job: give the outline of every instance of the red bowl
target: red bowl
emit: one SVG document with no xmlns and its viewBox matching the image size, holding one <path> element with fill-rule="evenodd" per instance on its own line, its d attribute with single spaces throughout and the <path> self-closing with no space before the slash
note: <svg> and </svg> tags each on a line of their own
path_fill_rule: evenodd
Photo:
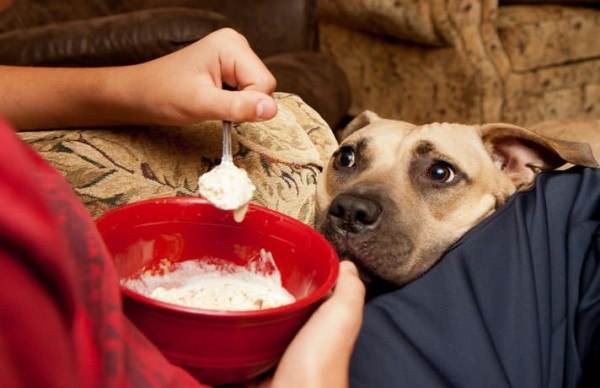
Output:
<svg viewBox="0 0 600 388">
<path fill-rule="evenodd" d="M 105 213 L 96 222 L 121 278 L 130 277 L 144 267 L 153 266 L 166 257 L 174 262 L 205 257 L 216 257 L 239 264 L 245 264 L 250 253 L 256 253 L 262 248 L 271 252 L 281 273 L 283 286 L 297 298 L 294 303 L 280 307 L 254 311 L 232 312 L 187 308 L 151 299 L 122 286 L 124 312 L 134 323 L 163 353 L 173 363 L 183 367 L 204 383 L 215 385 L 246 381 L 266 372 L 276 364 L 293 337 L 334 286 L 338 273 L 338 259 L 334 249 L 319 233 L 299 221 L 274 211 L 252 204 L 242 224 L 235 222 L 231 213 L 217 209 L 200 198 L 177 197 L 142 201 L 116 208 Z"/>
</svg>

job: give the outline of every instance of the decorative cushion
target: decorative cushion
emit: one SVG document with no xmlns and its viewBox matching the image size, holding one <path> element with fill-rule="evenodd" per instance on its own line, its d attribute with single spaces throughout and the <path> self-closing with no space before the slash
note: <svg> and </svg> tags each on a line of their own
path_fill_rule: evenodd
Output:
<svg viewBox="0 0 600 388">
<path fill-rule="evenodd" d="M 154 197 L 196 195 L 198 176 L 219 163 L 221 151 L 221 122 L 208 121 L 184 128 L 162 127 L 141 127 L 20 132 L 21 137 L 63 173 L 94 217 L 113 207 L 135 201 Z M 236 124 L 233 136 L 234 163 L 247 170 L 257 189 L 254 198 L 255 202 L 287 214 L 309 224 L 314 222 L 314 199 L 317 177 L 337 144 L 330 129 L 320 116 L 295 95 L 276 93 L 279 111 L 275 118 L 266 122 Z"/>
</svg>

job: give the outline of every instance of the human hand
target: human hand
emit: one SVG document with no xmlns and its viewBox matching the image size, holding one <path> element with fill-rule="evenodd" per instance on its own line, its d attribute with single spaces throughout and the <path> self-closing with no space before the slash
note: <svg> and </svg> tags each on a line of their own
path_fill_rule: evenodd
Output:
<svg viewBox="0 0 600 388">
<path fill-rule="evenodd" d="M 128 75 L 131 79 L 128 89 L 141 106 L 147 121 L 154 123 L 177 125 L 184 125 L 208 119 L 227 120 L 237 122 L 265 120 L 273 117 L 277 111 L 276 103 L 270 95 L 275 89 L 276 81 L 263 63 L 252 50 L 245 38 L 234 30 L 226 28 L 212 33 L 199 41 L 169 55 L 138 65 L 129 67 Z M 237 91 L 222 90 L 224 84 L 237 88 Z"/>
<path fill-rule="evenodd" d="M 231 29 L 221 29 L 180 50 L 165 56 L 139 65 L 95 68 L 48 68 L 0 66 L 0 112 L 20 129 L 42 129 L 100 125 L 149 124 L 170 125 L 188 125 L 199 121 L 212 119 L 238 122 L 270 119 L 276 114 L 277 106 L 270 95 L 276 87 L 275 79 L 252 50 L 243 36 Z M 237 91 L 222 90 L 224 84 L 234 87 Z"/>
<path fill-rule="evenodd" d="M 331 297 L 322 304 L 298 333 L 284 354 L 272 378 L 261 385 L 265 387 L 308 387 L 315 388 L 324 387 L 331 388 L 348 386 L 348 373 L 351 354 L 361 326 L 365 292 L 364 285 L 359 279 L 356 267 L 350 261 L 342 261 L 340 265 L 340 274 L 334 291 Z"/>
</svg>

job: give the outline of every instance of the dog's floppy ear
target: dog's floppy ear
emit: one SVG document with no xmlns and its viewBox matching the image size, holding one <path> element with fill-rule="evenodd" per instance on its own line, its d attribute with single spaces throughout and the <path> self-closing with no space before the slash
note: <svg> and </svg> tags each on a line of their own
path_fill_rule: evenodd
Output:
<svg viewBox="0 0 600 388">
<path fill-rule="evenodd" d="M 598 162 L 595 157 L 589 143 L 581 139 L 568 140 L 545 135 L 551 131 L 544 131 L 538 126 L 535 131 L 514 125 L 501 123 L 481 125 L 480 130 L 483 141 L 495 164 L 511 178 L 517 189 L 525 189 L 532 184 L 537 173 L 558 168 L 568 162 L 579 165 L 591 167 L 598 167 Z"/>
<path fill-rule="evenodd" d="M 534 125 L 529 128 L 539 136 L 549 139 L 554 142 L 558 152 L 565 160 L 573 164 L 590 167 L 598 167 L 600 164 L 600 120 L 549 120 Z"/>
<path fill-rule="evenodd" d="M 346 127 L 336 133 L 337 141 L 341 142 L 350 135 L 360 129 L 372 123 L 377 121 L 382 120 L 380 116 L 373 112 L 369 110 L 365 110 L 349 122 Z"/>
</svg>

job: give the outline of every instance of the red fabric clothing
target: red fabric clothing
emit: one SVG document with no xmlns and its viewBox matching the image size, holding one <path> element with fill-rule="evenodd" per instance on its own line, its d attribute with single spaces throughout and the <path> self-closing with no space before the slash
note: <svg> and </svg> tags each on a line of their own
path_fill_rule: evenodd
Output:
<svg viewBox="0 0 600 388">
<path fill-rule="evenodd" d="M 161 354 L 123 315 L 117 277 L 109 256 L 91 218 L 62 176 L 26 145 L 21 142 L 9 126 L 0 122 L 0 257 L 0 387 L 136 387 L 199 386 L 197 382 L 183 370 L 169 363 Z"/>
</svg>

